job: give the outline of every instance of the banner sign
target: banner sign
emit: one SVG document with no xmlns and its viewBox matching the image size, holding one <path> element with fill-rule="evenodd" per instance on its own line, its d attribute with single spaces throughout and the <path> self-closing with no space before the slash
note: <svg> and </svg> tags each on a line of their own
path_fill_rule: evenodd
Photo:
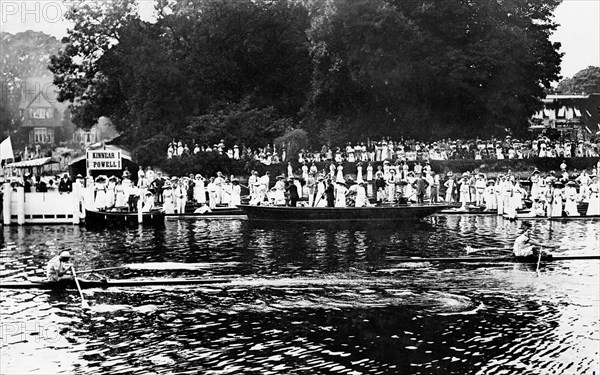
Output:
<svg viewBox="0 0 600 375">
<path fill-rule="evenodd" d="M 87 167 L 88 170 L 122 170 L 122 159 L 120 150 L 88 150 L 86 155 Z"/>
</svg>

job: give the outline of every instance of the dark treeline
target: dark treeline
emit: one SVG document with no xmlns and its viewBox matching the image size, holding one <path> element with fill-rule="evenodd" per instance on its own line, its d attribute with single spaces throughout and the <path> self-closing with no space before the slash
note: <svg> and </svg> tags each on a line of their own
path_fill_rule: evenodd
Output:
<svg viewBox="0 0 600 375">
<path fill-rule="evenodd" d="M 108 116 L 122 134 L 121 142 L 135 148 L 136 155 L 151 163 L 173 138 L 210 145 L 223 138 L 226 143 L 260 147 L 297 127 L 305 130 L 314 144 L 390 136 L 428 139 L 449 136 L 487 136 L 507 131 L 522 133 L 550 82 L 558 80 L 561 57 L 558 44 L 549 42 L 549 36 L 556 26 L 550 18 L 559 0 L 329 0 L 195 0 L 182 2 L 158 1 L 156 22 L 145 22 L 138 17 L 133 0 L 119 0 L 79 5 L 67 15 L 76 24 L 66 37 L 63 51 L 50 60 L 61 100 L 73 101 L 74 122 L 82 127 L 91 127 L 100 116 Z"/>
</svg>

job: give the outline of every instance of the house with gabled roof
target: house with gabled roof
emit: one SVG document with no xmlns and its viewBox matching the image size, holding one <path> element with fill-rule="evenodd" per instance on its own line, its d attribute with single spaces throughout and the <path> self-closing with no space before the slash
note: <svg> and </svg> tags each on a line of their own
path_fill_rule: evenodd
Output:
<svg viewBox="0 0 600 375">
<path fill-rule="evenodd" d="M 70 120 L 70 116 L 67 104 L 58 102 L 55 87 L 46 79 L 43 78 L 39 79 L 30 79 L 24 83 L 22 90 L 21 99 L 19 105 L 19 112 L 21 119 L 21 127 L 29 129 L 28 135 L 28 143 L 32 145 L 56 145 L 66 135 L 65 132 L 72 132 L 74 126 Z"/>
</svg>

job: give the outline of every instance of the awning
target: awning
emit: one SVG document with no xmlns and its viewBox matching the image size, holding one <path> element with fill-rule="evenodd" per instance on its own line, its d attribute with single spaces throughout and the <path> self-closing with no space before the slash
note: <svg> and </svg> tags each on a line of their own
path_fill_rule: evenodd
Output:
<svg viewBox="0 0 600 375">
<path fill-rule="evenodd" d="M 41 158 L 28 160 L 12 163 L 11 163 L 5 166 L 8 168 L 25 168 L 40 167 L 46 165 L 59 163 L 60 162 L 50 157 L 44 157 L 46 158 Z"/>
</svg>

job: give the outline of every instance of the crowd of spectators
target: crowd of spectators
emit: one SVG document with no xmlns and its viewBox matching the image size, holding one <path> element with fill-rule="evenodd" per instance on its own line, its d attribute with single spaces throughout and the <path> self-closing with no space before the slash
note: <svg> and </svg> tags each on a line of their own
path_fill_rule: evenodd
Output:
<svg viewBox="0 0 600 375">
<path fill-rule="evenodd" d="M 245 146 L 234 145 L 228 148 L 223 140 L 211 146 L 200 146 L 196 143 L 191 151 L 187 144 L 177 141 L 170 143 L 167 152 L 167 158 L 180 157 L 205 152 L 213 152 L 228 156 L 233 159 L 255 160 L 267 165 L 292 161 L 302 163 L 333 161 L 337 163 L 351 162 L 413 161 L 470 159 L 475 160 L 506 159 L 551 158 L 598 157 L 600 152 L 598 144 L 582 140 L 552 140 L 545 136 L 530 140 L 519 140 L 507 135 L 504 139 L 492 138 L 487 140 L 475 139 L 466 140 L 462 139 L 457 140 L 445 139 L 434 142 L 422 142 L 414 140 L 395 140 L 388 138 L 372 141 L 348 143 L 344 146 L 336 147 L 324 145 L 318 150 L 301 150 L 295 155 L 286 155 L 286 147 L 267 146 L 254 150 Z"/>
</svg>

